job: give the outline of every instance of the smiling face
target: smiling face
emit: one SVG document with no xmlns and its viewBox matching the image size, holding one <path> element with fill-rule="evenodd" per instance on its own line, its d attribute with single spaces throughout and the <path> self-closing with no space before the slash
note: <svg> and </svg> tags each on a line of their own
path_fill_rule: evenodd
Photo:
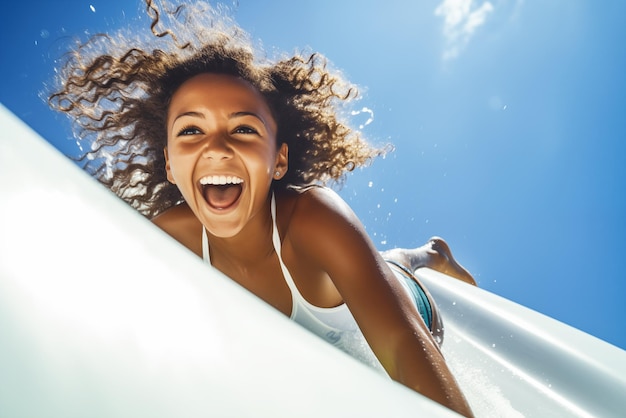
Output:
<svg viewBox="0 0 626 418">
<path fill-rule="evenodd" d="M 277 150 L 276 138 L 277 126 L 264 98 L 251 84 L 233 76 L 217 74 L 201 74 L 188 79 L 173 95 L 168 111 L 167 124 L 167 146 L 165 153 L 168 180 L 177 185 L 187 203 L 198 218 L 212 235 L 223 237 L 234 237 L 254 218 L 267 203 L 272 180 L 281 178 L 287 170 L 287 147 L 285 143 Z"/>
</svg>

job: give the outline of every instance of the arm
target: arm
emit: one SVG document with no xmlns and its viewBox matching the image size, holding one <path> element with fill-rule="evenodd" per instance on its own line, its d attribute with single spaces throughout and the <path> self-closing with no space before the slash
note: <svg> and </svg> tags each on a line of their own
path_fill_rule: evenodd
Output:
<svg viewBox="0 0 626 418">
<path fill-rule="evenodd" d="M 434 340 L 421 319 L 413 303 L 403 292 L 392 273 L 368 237 L 362 225 L 347 204 L 335 193 L 327 189 L 313 188 L 300 196 L 290 224 L 290 234 L 295 250 L 306 257 L 329 275 L 353 314 L 367 341 L 383 366 L 393 379 L 462 414 L 471 416 L 471 411 Z"/>
</svg>

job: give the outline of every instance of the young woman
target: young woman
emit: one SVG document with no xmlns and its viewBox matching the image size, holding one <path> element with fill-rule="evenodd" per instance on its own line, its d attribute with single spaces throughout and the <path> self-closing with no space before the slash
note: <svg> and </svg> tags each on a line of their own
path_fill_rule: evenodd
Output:
<svg viewBox="0 0 626 418">
<path fill-rule="evenodd" d="M 147 0 L 155 38 L 145 46 L 120 34 L 93 38 L 74 52 L 62 70 L 60 89 L 49 97 L 52 106 L 74 118 L 78 136 L 93 143 L 83 158 L 87 170 L 190 250 L 271 305 L 321 337 L 409 387 L 467 416 L 472 413 L 439 349 L 443 329 L 433 301 L 411 272 L 426 265 L 473 283 L 472 276 L 454 261 L 445 242 L 437 237 L 419 249 L 378 252 L 349 206 L 324 183 L 342 179 L 346 172 L 364 164 L 384 151 L 370 146 L 340 118 L 340 107 L 356 95 L 356 90 L 338 74 L 328 70 L 326 60 L 318 54 L 298 55 L 275 61 L 261 61 L 239 27 L 213 10 L 196 5 L 177 9 L 167 14 L 171 26 L 163 28 L 163 12 Z"/>
</svg>

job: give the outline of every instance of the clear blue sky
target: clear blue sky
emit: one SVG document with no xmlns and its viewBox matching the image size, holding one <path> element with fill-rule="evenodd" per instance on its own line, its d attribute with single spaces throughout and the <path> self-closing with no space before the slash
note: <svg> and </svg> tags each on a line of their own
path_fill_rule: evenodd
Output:
<svg viewBox="0 0 626 418">
<path fill-rule="evenodd" d="M 375 143 L 393 142 L 397 151 L 370 167 L 351 176 L 341 192 L 361 218 L 379 248 L 422 245 L 432 234 L 446 238 L 460 262 L 474 273 L 480 286 L 590 333 L 625 349 L 626 276 L 624 272 L 626 241 L 626 48 L 625 1 L 559 0 L 532 3 L 523 0 L 339 1 L 241 0 L 235 3 L 235 19 L 270 51 L 309 48 L 325 53 L 363 92 L 357 107 L 372 110 L 374 118 L 363 131 Z M 123 25 L 142 26 L 135 20 L 142 11 L 141 3 L 128 0 L 10 2 L 0 15 L 1 53 L 0 101 L 63 151 L 74 152 L 67 119 L 51 113 L 39 97 L 44 82 L 51 79 L 56 59 L 71 36 L 112 30 Z M 364 124 L 370 115 L 368 111 L 355 116 L 355 124 Z"/>
</svg>

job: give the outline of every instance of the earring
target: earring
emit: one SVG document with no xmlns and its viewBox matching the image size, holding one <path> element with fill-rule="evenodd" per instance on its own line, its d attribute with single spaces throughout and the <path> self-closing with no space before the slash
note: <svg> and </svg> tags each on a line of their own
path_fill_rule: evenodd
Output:
<svg viewBox="0 0 626 418">
<path fill-rule="evenodd" d="M 280 171 L 276 171 L 275 173 L 275 177 L 277 178 L 280 177 L 281 174 Z"/>
</svg>

